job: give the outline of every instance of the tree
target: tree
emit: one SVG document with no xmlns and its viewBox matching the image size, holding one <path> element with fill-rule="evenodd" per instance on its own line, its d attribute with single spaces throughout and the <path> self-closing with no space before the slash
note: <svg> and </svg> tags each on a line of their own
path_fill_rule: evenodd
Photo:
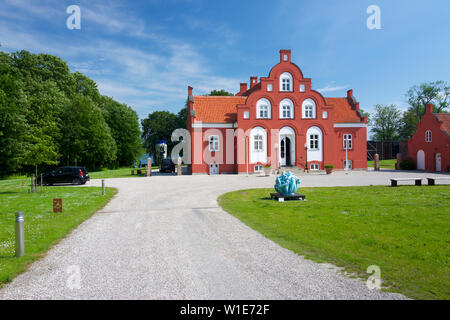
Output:
<svg viewBox="0 0 450 320">
<path fill-rule="evenodd" d="M 401 125 L 400 112 L 396 105 L 390 105 L 385 106 L 381 105 L 375 105 L 376 111 L 372 118 L 370 123 L 372 127 L 373 135 L 373 139 L 380 141 L 394 141 L 398 140 L 398 133 Z"/>
<path fill-rule="evenodd" d="M 116 166 L 126 166 L 131 165 L 141 151 L 142 147 L 140 138 L 142 133 L 140 132 L 138 116 L 136 112 L 125 104 L 122 104 L 109 97 L 103 96 L 101 98 L 101 106 L 105 120 L 111 130 L 112 137 L 114 138 L 117 148 L 117 153 Z"/>
<path fill-rule="evenodd" d="M 223 89 L 219 90 L 212 90 L 209 95 L 212 96 L 234 96 L 234 94 L 228 92 Z"/>
<path fill-rule="evenodd" d="M 19 80 L 15 78 L 11 71 L 12 67 L 10 57 L 4 53 L 0 53 L 0 151 L 0 178 L 8 174 L 15 171 L 19 168 L 27 149 L 26 137 L 29 133 L 29 128 L 24 115 L 21 109 L 26 102 L 26 98 L 23 92 L 23 83 Z"/>
<path fill-rule="evenodd" d="M 168 147 L 168 152 L 174 146 L 171 140 L 171 136 L 173 131 L 178 128 L 179 122 L 179 118 L 174 114 L 168 111 L 156 111 L 149 114 L 149 116 L 141 121 L 143 131 L 142 136 L 144 140 L 144 144 L 146 148 L 149 153 L 154 153 L 156 144 L 158 140 L 166 140 Z"/>
<path fill-rule="evenodd" d="M 405 140 L 410 139 L 417 129 L 417 124 L 419 121 L 413 109 L 409 109 L 403 113 L 401 121 L 401 126 L 399 131 L 400 139 Z"/>
<path fill-rule="evenodd" d="M 449 105 L 450 87 L 448 84 L 443 81 L 434 81 L 436 82 L 423 83 L 418 86 L 414 86 L 409 89 L 406 95 L 410 106 L 408 110 L 402 114 L 402 125 L 400 131 L 400 137 L 403 139 L 408 139 L 413 135 L 417 128 L 416 124 L 420 121 L 425 112 L 425 108 L 426 104 L 433 104 L 433 112 L 438 113 L 446 112 Z"/>
<path fill-rule="evenodd" d="M 91 169 L 111 165 L 116 159 L 116 155 L 117 149 L 115 141 L 99 107 L 97 107 L 91 99 L 82 95 L 75 96 L 70 105 L 67 105 L 64 109 L 62 117 L 63 123 L 61 144 L 62 162 L 68 165 L 83 165 Z"/>
</svg>

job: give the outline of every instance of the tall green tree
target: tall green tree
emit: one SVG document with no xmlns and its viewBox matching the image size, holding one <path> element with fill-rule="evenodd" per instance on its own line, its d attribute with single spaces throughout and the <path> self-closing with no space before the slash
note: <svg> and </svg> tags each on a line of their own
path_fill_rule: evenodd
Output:
<svg viewBox="0 0 450 320">
<path fill-rule="evenodd" d="M 426 104 L 433 104 L 433 112 L 438 113 L 448 112 L 447 111 L 450 101 L 450 87 L 445 81 L 436 81 L 432 82 L 424 83 L 418 86 L 414 86 L 409 89 L 406 95 L 410 106 L 408 110 L 403 114 L 402 121 L 402 126 L 400 130 L 400 135 L 402 139 L 407 139 L 411 137 L 417 129 L 416 125 L 424 114 Z"/>
<path fill-rule="evenodd" d="M 22 109 L 26 102 L 26 97 L 23 91 L 23 83 L 14 76 L 11 72 L 12 68 L 10 56 L 0 52 L 0 178 L 8 174 L 15 171 L 19 168 L 26 153 L 27 147 L 26 139 L 29 134 L 29 127 L 27 123 Z"/>
<path fill-rule="evenodd" d="M 173 143 L 171 141 L 171 136 L 173 131 L 178 128 L 179 122 L 179 118 L 174 114 L 168 111 L 156 111 L 149 114 L 147 118 L 143 119 L 141 122 L 143 132 L 142 136 L 144 140 L 144 144 L 148 152 L 152 154 L 155 152 L 155 146 L 158 140 L 167 140 L 168 149 L 169 151 L 173 147 Z"/>
<path fill-rule="evenodd" d="M 64 125 L 62 129 L 61 150 L 63 163 L 69 165 L 83 165 L 91 169 L 111 165 L 116 159 L 117 148 L 109 127 L 104 119 L 102 111 L 94 103 L 91 99 L 82 95 L 76 95 L 71 103 L 64 108 L 62 117 Z"/>
<path fill-rule="evenodd" d="M 113 137 L 117 146 L 117 153 L 116 166 L 126 166 L 131 165 L 141 151 L 142 147 L 140 138 L 141 134 L 138 117 L 136 112 L 125 104 L 122 104 L 109 97 L 103 96 L 101 98 L 101 106 L 105 120 L 111 130 L 112 137 Z"/>
<path fill-rule="evenodd" d="M 370 122 L 372 129 L 373 135 L 373 139 L 379 141 L 397 141 L 399 137 L 398 133 L 401 125 L 401 114 L 399 110 L 396 105 L 390 104 L 392 105 L 376 105 L 375 107 L 376 111 L 372 118 Z"/>
</svg>

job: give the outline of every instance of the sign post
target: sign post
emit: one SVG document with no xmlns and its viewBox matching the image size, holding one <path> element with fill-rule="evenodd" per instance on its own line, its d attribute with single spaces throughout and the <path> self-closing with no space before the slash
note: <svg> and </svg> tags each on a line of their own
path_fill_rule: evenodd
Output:
<svg viewBox="0 0 450 320">
<path fill-rule="evenodd" d="M 62 199 L 60 198 L 56 198 L 54 199 L 53 200 L 53 212 L 56 213 L 62 213 Z"/>
</svg>

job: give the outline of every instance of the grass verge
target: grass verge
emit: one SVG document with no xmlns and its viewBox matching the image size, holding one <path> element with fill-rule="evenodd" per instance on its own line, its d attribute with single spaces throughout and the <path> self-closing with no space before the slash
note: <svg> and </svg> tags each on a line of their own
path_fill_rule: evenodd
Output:
<svg viewBox="0 0 450 320">
<path fill-rule="evenodd" d="M 274 189 L 254 189 L 231 192 L 220 196 L 218 202 L 225 210 L 264 235 L 284 247 L 313 260 L 332 263 L 364 278 L 369 276 L 366 272 L 369 265 L 376 265 L 380 267 L 385 290 L 403 293 L 408 297 L 422 299 L 450 299 L 450 270 L 449 266 L 450 252 L 450 186 L 403 186 L 395 188 L 383 186 L 360 187 L 301 188 L 300 192 L 306 195 L 307 202 L 278 202 L 268 199 L 269 193 Z"/>
<path fill-rule="evenodd" d="M 79 225 L 101 208 L 117 193 L 117 189 L 107 188 L 105 197 L 101 195 L 101 188 L 97 187 L 46 187 L 42 193 L 28 193 L 27 186 L 22 187 L 20 180 L 5 180 L 0 182 L 0 287 L 9 282 L 16 276 L 25 270 L 34 261 L 43 256 L 50 247 L 58 242 Z M 24 211 L 25 217 L 25 257 L 15 258 L 15 231 L 14 227 L 15 211 Z M 63 204 L 63 213 L 53 213 L 53 198 L 62 198 Z"/>
<path fill-rule="evenodd" d="M 396 159 L 391 159 L 387 160 L 380 160 L 380 168 L 390 169 L 395 170 Z M 368 161 L 368 167 L 374 167 L 374 161 Z"/>
</svg>

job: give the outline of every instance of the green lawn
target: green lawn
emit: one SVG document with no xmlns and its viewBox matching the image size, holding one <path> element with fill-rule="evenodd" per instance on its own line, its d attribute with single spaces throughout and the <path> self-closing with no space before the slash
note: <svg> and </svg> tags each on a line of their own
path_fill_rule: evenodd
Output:
<svg viewBox="0 0 450 320">
<path fill-rule="evenodd" d="M 101 195 L 101 187 L 46 187 L 43 192 L 29 194 L 27 186 L 21 187 L 21 180 L 2 180 L 0 184 L 0 287 L 11 280 L 17 275 L 25 270 L 30 263 L 44 255 L 47 250 L 95 212 L 103 207 L 117 191 L 111 188 L 107 188 L 105 197 Z M 15 211 L 24 211 L 25 217 L 25 256 L 21 258 L 15 258 L 15 233 L 14 229 Z M 62 198 L 63 204 L 63 213 L 52 213 L 52 202 L 53 198 Z"/>
<path fill-rule="evenodd" d="M 386 290 L 399 292 L 413 298 L 426 299 L 450 299 L 450 186 L 403 186 L 395 188 L 383 186 L 363 187 L 301 188 L 299 192 L 306 195 L 307 202 L 278 202 L 267 198 L 272 189 L 260 189 L 244 190 L 228 193 L 219 197 L 218 202 L 225 210 L 264 235 L 282 246 L 316 261 L 332 263 L 365 278 L 369 276 L 366 272 L 368 265 L 378 265 L 381 269 L 381 276 Z"/>
<path fill-rule="evenodd" d="M 122 168 L 118 169 L 105 169 L 101 171 L 91 172 L 89 172 L 90 178 L 93 179 L 119 178 L 132 177 L 141 177 L 145 176 L 146 170 L 146 168 L 137 168 L 139 169 L 131 168 Z M 137 175 L 137 171 L 138 169 L 142 170 L 142 175 Z M 152 169 L 157 169 L 160 167 L 156 166 L 152 166 Z M 134 170 L 134 175 L 130 175 L 132 170 Z"/>
<path fill-rule="evenodd" d="M 396 159 L 391 159 L 387 160 L 380 160 L 380 168 L 391 169 L 395 170 Z M 374 161 L 368 161 L 368 167 L 374 167 Z"/>
</svg>

